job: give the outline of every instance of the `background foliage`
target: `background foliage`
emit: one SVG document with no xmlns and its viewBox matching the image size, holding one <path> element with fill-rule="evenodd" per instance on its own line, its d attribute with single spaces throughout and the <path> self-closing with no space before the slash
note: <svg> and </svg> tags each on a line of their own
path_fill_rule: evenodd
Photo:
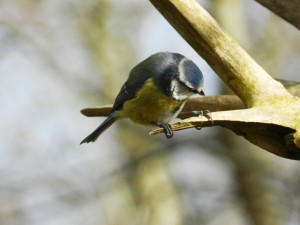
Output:
<svg viewBox="0 0 300 225">
<path fill-rule="evenodd" d="M 125 1 L 91 0 L 83 1 L 1 0 L 0 5 L 0 75 L 1 80 L 0 97 L 2 105 L 1 111 L 0 168 L 0 223 L 5 225 L 28 224 L 75 224 L 93 225 L 98 224 L 114 225 L 121 224 L 153 225 L 166 224 L 258 224 L 267 225 L 286 224 L 291 225 L 300 223 L 299 162 L 283 159 L 261 150 L 226 130 L 212 128 L 195 131 L 176 132 L 173 139 L 167 141 L 164 136 L 148 137 L 148 129 L 134 125 L 127 121 L 120 121 L 93 144 L 79 146 L 79 142 L 103 120 L 86 118 L 78 113 L 82 107 L 111 103 L 132 66 L 151 54 L 160 51 L 170 51 L 179 52 L 194 60 L 203 71 L 206 81 L 204 89 L 207 95 L 215 95 L 225 91 L 218 78 L 162 17 L 148 1 L 129 0 Z M 300 34 L 296 29 L 253 1 L 225 0 L 204 1 L 199 1 L 218 21 L 257 61 L 268 72 L 278 78 L 299 81 Z"/>
</svg>

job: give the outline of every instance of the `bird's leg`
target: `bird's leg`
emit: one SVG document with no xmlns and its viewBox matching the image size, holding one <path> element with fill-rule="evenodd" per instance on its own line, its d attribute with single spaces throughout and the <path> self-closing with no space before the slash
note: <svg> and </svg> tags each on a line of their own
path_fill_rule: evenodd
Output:
<svg viewBox="0 0 300 225">
<path fill-rule="evenodd" d="M 184 115 L 199 116 L 203 117 L 201 116 L 203 116 L 213 123 L 213 118 L 212 120 L 211 112 L 208 110 L 202 110 L 198 111 L 194 111 L 182 112 L 179 114 Z M 198 130 L 200 130 L 203 128 L 199 126 L 194 127 Z"/>
<path fill-rule="evenodd" d="M 162 123 L 152 122 L 154 125 L 159 127 L 162 128 L 167 139 L 168 138 L 172 138 L 173 136 L 173 131 L 171 125 L 167 123 Z"/>
</svg>

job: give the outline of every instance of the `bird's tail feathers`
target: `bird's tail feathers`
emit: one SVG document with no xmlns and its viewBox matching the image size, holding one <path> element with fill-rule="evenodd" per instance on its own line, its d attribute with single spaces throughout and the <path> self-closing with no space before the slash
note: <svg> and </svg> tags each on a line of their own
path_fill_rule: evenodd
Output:
<svg viewBox="0 0 300 225">
<path fill-rule="evenodd" d="M 102 124 L 89 135 L 84 139 L 82 140 L 80 144 L 92 142 L 96 141 L 96 140 L 101 134 L 102 133 L 113 124 L 116 120 L 115 113 L 113 112 L 106 118 Z"/>
</svg>

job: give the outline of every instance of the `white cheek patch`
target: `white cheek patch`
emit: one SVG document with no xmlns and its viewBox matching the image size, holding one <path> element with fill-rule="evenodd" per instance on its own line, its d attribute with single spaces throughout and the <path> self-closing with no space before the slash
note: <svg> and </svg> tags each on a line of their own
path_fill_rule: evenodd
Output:
<svg viewBox="0 0 300 225">
<path fill-rule="evenodd" d="M 176 80 L 172 80 L 171 83 L 171 89 L 172 97 L 177 100 L 185 100 L 192 95 L 194 94 L 192 93 L 184 87 L 177 81 Z"/>
<path fill-rule="evenodd" d="M 176 87 L 175 88 L 177 81 L 176 80 L 172 80 L 171 83 L 171 87 L 170 88 L 172 94 L 174 92 Z"/>
<path fill-rule="evenodd" d="M 172 80 L 171 83 L 171 89 L 170 87 L 171 91 L 172 97 L 177 100 L 179 100 L 179 94 L 177 89 L 178 83 L 176 80 Z"/>
</svg>

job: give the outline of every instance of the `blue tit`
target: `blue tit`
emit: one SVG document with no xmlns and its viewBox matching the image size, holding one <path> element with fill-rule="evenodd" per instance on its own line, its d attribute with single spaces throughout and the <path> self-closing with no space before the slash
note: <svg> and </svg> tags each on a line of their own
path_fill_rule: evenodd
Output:
<svg viewBox="0 0 300 225">
<path fill-rule="evenodd" d="M 169 122 L 175 118 L 179 114 L 188 98 L 195 94 L 204 95 L 203 89 L 203 75 L 199 68 L 190 60 L 181 54 L 166 52 L 161 52 L 152 55 L 137 65 L 132 69 L 126 82 L 125 82 L 116 98 L 110 114 L 101 125 L 80 143 L 85 143 L 94 142 L 99 136 L 103 132 L 113 124 L 117 119 L 128 118 L 139 124 L 146 125 L 153 125 L 162 128 L 167 138 L 173 137 L 173 132 Z"/>
</svg>

